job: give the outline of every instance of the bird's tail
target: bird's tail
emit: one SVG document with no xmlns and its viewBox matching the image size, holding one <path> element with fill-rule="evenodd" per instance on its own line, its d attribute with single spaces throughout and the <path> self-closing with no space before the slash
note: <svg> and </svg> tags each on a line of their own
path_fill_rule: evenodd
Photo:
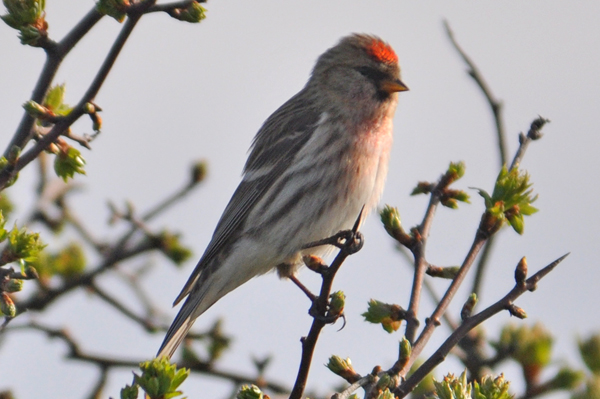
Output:
<svg viewBox="0 0 600 399">
<path fill-rule="evenodd" d="M 166 357 L 170 359 L 189 331 L 197 317 L 203 313 L 216 302 L 216 299 L 212 300 L 203 300 L 204 295 L 199 295 L 199 293 L 192 293 L 187 298 L 168 331 L 158 352 L 156 357 Z"/>
<path fill-rule="evenodd" d="M 179 323 L 174 322 L 169 329 L 165 338 L 157 354 L 157 358 L 164 357 L 171 358 L 177 348 L 181 343 L 187 334 L 192 325 L 194 320 L 189 316 L 178 322 Z"/>
</svg>

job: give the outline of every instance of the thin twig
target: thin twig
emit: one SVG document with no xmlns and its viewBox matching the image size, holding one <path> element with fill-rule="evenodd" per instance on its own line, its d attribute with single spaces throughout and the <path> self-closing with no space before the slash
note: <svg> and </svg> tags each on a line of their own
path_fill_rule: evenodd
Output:
<svg viewBox="0 0 600 399">
<path fill-rule="evenodd" d="M 541 138 L 543 134 L 542 134 L 541 130 L 546 123 L 550 122 L 549 120 L 544 118 L 540 116 L 531 122 L 530 128 L 527 135 L 521 133 L 519 136 L 519 141 L 520 145 L 511 164 L 510 168 L 511 170 L 519 165 L 531 141 L 537 140 Z"/>
<path fill-rule="evenodd" d="M 466 334 L 474 328 L 496 314 L 510 307 L 517 298 L 527 291 L 534 291 L 537 287 L 537 283 L 550 272 L 570 254 L 567 253 L 545 267 L 521 284 L 517 283 L 513 289 L 501 299 L 495 303 L 479 313 L 466 319 L 446 340 L 431 357 L 430 357 L 404 382 L 395 390 L 395 394 L 402 398 L 409 394 L 423 378 L 445 359 L 448 354 Z"/>
<path fill-rule="evenodd" d="M 489 104 L 493 114 L 496 126 L 496 130 L 499 150 L 500 154 L 500 164 L 503 165 L 507 163 L 507 154 L 505 142 L 505 130 L 502 115 L 502 103 L 494 97 L 489 87 L 478 68 L 470 58 L 459 45 L 454 36 L 454 34 L 449 25 L 448 21 L 444 20 L 444 24 L 447 35 L 452 44 L 469 68 L 467 72 L 474 80 L 481 89 Z"/>
<path fill-rule="evenodd" d="M 151 332 L 155 332 L 158 328 L 152 324 L 149 320 L 139 316 L 132 311 L 125 307 L 122 303 L 117 300 L 100 288 L 93 282 L 87 286 L 99 297 L 118 311 L 130 319 L 134 321 L 143 327 L 146 331 Z"/>
<path fill-rule="evenodd" d="M 346 239 L 345 243 L 342 245 L 338 254 L 327 270 L 322 273 L 322 283 L 320 293 L 314 302 L 310 312 L 313 313 L 313 321 L 308 335 L 301 340 L 302 344 L 302 350 L 301 361 L 295 383 L 291 393 L 288 399 L 301 399 L 305 389 L 312 360 L 317 341 L 321 331 L 328 322 L 326 318 L 328 300 L 330 296 L 334 277 L 344 261 L 350 255 L 358 251 L 362 247 L 363 239 L 362 235 L 357 231 L 362 214 L 362 209 L 352 231 L 352 235 Z"/>
<path fill-rule="evenodd" d="M 434 189 L 430 197 L 430 200 L 423 220 L 418 229 L 419 237 L 416 238 L 414 247 L 410 248 L 414 256 L 415 269 L 409 304 L 407 311 L 406 321 L 405 336 L 411 344 L 413 344 L 419 324 L 418 315 L 418 311 L 420 302 L 421 290 L 425 276 L 428 264 L 425 258 L 425 254 L 426 244 L 437 207 L 440 201 L 440 196 L 435 194 L 441 191 Z"/>
<path fill-rule="evenodd" d="M 360 388 L 372 382 L 374 378 L 373 375 L 370 374 L 360 379 L 352 384 L 343 391 L 339 393 L 336 393 L 331 396 L 331 399 L 346 399 L 354 392 Z"/>
<path fill-rule="evenodd" d="M 471 76 L 483 93 L 491 109 L 494 119 L 496 128 L 497 142 L 500 158 L 500 168 L 507 163 L 507 153 L 505 141 L 505 131 L 502 113 L 502 102 L 496 99 L 493 95 L 489 87 L 478 68 L 471 59 L 461 47 L 456 40 L 447 20 L 444 23 L 447 35 L 453 46 L 459 54 L 469 69 L 467 73 Z M 483 275 L 493 247 L 495 239 L 494 237 L 490 237 L 483 249 L 476 268 L 471 292 L 480 295 L 481 288 L 481 284 L 483 280 Z"/>
<path fill-rule="evenodd" d="M 97 381 L 88 397 L 90 399 L 100 399 L 101 397 L 102 392 L 107 382 L 108 376 L 108 370 L 110 370 L 106 367 L 100 367 L 100 374 Z"/>
<path fill-rule="evenodd" d="M 402 368 L 398 370 L 396 364 L 389 373 L 396 375 L 405 376 L 412 365 L 420 355 L 431 336 L 435 328 L 440 324 L 439 320 L 446 310 L 461 284 L 474 261 L 482 246 L 486 240 L 486 236 L 478 229 L 475 239 L 460 269 L 436 308 L 427 320 L 426 325 L 413 346 L 410 359 Z"/>
</svg>

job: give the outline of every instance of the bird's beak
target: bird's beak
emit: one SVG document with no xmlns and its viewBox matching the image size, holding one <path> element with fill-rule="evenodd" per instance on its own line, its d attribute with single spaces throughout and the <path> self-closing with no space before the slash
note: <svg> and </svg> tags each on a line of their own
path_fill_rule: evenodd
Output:
<svg viewBox="0 0 600 399">
<path fill-rule="evenodd" d="M 390 94 L 396 92 L 408 91 L 409 89 L 403 82 L 398 79 L 394 80 L 384 80 L 380 82 L 380 89 Z"/>
</svg>

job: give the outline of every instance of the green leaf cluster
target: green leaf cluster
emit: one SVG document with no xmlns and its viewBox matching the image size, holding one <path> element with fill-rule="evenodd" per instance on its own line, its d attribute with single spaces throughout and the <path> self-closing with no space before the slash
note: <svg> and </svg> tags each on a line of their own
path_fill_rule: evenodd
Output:
<svg viewBox="0 0 600 399">
<path fill-rule="evenodd" d="M 595 334 L 584 340 L 579 340 L 578 344 L 580 353 L 582 358 L 584 362 L 587 367 L 591 372 L 600 376 L 600 334 Z"/>
<path fill-rule="evenodd" d="M 36 46 L 41 38 L 45 36 L 48 25 L 44 19 L 45 0 L 2 0 L 8 12 L 7 14 L 0 17 L 7 25 L 19 31 L 19 36 L 22 44 Z"/>
<path fill-rule="evenodd" d="M 53 115 L 60 116 L 66 116 L 72 111 L 72 107 L 64 103 L 64 99 L 66 90 L 66 84 L 53 86 L 48 92 L 44 100 L 43 105 L 45 107 L 53 113 Z"/>
<path fill-rule="evenodd" d="M 42 280 L 50 278 L 54 276 L 58 276 L 69 279 L 81 275 L 86 266 L 87 262 L 83 248 L 77 242 L 72 242 L 67 245 L 55 253 L 42 252 L 33 264 L 38 272 Z"/>
<path fill-rule="evenodd" d="M 240 389 L 236 395 L 236 399 L 269 399 L 268 395 L 264 394 L 256 385 L 243 385 Z"/>
<path fill-rule="evenodd" d="M 479 194 L 485 199 L 486 213 L 495 219 L 498 229 L 504 222 L 508 222 L 517 233 L 522 234 L 524 229 L 524 223 L 523 216 L 529 216 L 539 210 L 531 205 L 538 197 L 533 195 L 528 173 L 522 172 L 516 167 L 509 171 L 505 165 L 498 175 L 492 195 L 481 189 L 477 189 Z"/>
<path fill-rule="evenodd" d="M 345 378 L 356 375 L 355 369 L 354 371 L 350 358 L 344 359 L 337 355 L 333 355 L 328 359 L 328 363 L 324 365 L 331 371 L 335 374 L 340 376 L 343 378 Z"/>
<path fill-rule="evenodd" d="M 368 305 L 368 310 L 362 314 L 366 321 L 371 323 L 378 324 L 380 323 L 382 327 L 386 332 L 391 333 L 398 330 L 401 324 L 402 318 L 398 317 L 401 309 L 398 305 L 390 305 L 371 298 Z"/>
<path fill-rule="evenodd" d="M 134 373 L 134 384 L 140 387 L 147 394 L 150 399 L 168 399 L 176 397 L 183 393 L 176 389 L 182 384 L 189 375 L 189 369 L 178 369 L 175 364 L 171 364 L 167 358 L 160 358 L 145 362 L 140 363 L 141 375 Z M 128 386 L 121 391 L 121 399 L 130 399 L 133 394 L 134 388 Z"/>
<path fill-rule="evenodd" d="M 167 231 L 164 231 L 158 235 L 159 245 L 162 252 L 177 265 L 181 264 L 191 257 L 192 251 L 186 247 L 183 246 L 180 241 L 180 237 L 178 234 L 174 234 Z"/>
<path fill-rule="evenodd" d="M 475 381 L 468 384 L 465 370 L 457 379 L 453 374 L 449 374 L 440 382 L 434 380 L 434 398 L 439 399 L 510 399 L 515 397 L 508 392 L 509 386 L 509 382 L 505 380 L 502 374 L 495 378 L 488 376 L 484 376 L 480 382 Z"/>
<path fill-rule="evenodd" d="M 24 226 L 22 229 L 18 229 L 16 224 L 10 232 L 4 229 L 4 219 L 0 213 L 0 242 L 7 240 L 7 246 L 4 248 L 1 259 L 1 263 L 5 264 L 20 260 L 30 263 L 35 261 L 38 257 L 41 251 L 45 246 L 41 241 L 38 233 L 31 233 Z"/>
<path fill-rule="evenodd" d="M 541 324 L 537 323 L 532 326 L 524 325 L 517 327 L 511 324 L 504 327 L 501 332 L 499 341 L 490 343 L 496 350 L 505 355 L 512 358 L 520 364 L 528 381 L 535 381 L 538 379 L 542 369 L 550 363 L 552 354 L 553 338 Z"/>
<path fill-rule="evenodd" d="M 43 16 L 45 8 L 45 0 L 3 0 L 3 3 L 9 13 L 0 17 L 6 24 L 15 29 L 19 29 L 25 25 L 34 24 L 39 18 Z"/>
<path fill-rule="evenodd" d="M 54 167 L 55 173 L 66 182 L 69 178 L 73 178 L 76 173 L 86 175 L 85 171 L 83 168 L 86 164 L 85 160 L 81 155 L 80 151 L 68 145 L 65 149 L 60 149 L 55 158 Z"/>
</svg>

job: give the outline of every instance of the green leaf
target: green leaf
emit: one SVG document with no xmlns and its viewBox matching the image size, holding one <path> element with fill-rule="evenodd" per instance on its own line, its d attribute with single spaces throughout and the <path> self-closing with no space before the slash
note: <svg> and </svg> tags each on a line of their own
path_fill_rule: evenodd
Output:
<svg viewBox="0 0 600 399">
<path fill-rule="evenodd" d="M 452 181 L 455 181 L 463 177 L 466 170 L 466 164 L 462 161 L 456 162 L 458 163 L 451 162 L 446 173 L 452 177 Z"/>
<path fill-rule="evenodd" d="M 66 182 L 69 178 L 73 178 L 76 173 L 86 175 L 85 171 L 83 168 L 86 163 L 79 150 L 69 146 L 65 151 L 61 149 L 55 158 L 54 167 L 55 173 Z"/>
<path fill-rule="evenodd" d="M 236 399 L 263 399 L 264 395 L 260 389 L 255 385 L 243 385 L 236 395 Z"/>
<path fill-rule="evenodd" d="M 192 256 L 192 251 L 186 247 L 183 246 L 180 241 L 180 237 L 178 234 L 174 234 L 167 231 L 163 231 L 158 237 L 159 243 L 160 248 L 163 253 L 177 265 L 180 265 Z"/>
<path fill-rule="evenodd" d="M 596 374 L 600 375 L 600 334 L 594 334 L 587 339 L 578 341 L 579 351 L 582 358 L 585 364 L 589 370 Z"/>
<path fill-rule="evenodd" d="M 370 299 L 367 312 L 363 313 L 362 315 L 365 319 L 365 321 L 376 324 L 381 324 L 382 327 L 386 332 L 391 333 L 398 330 L 403 319 L 404 311 L 400 306 L 387 304 L 373 299 Z"/>
<path fill-rule="evenodd" d="M 26 228 L 18 229 L 15 224 L 12 230 L 8 234 L 8 250 L 10 253 L 11 262 L 18 259 L 22 259 L 27 262 L 31 262 L 36 260 L 40 252 L 45 246 L 41 241 L 38 233 L 30 233 Z"/>
<path fill-rule="evenodd" d="M 493 378 L 489 375 L 482 378 L 481 382 L 473 381 L 473 399 L 510 399 L 514 397 L 508 391 L 510 382 L 505 380 L 502 373 L 499 377 Z"/>
<path fill-rule="evenodd" d="M 55 115 L 63 116 L 67 115 L 71 112 L 72 108 L 68 105 L 64 103 L 65 92 L 66 90 L 66 84 L 53 86 L 49 91 L 46 96 L 43 104 L 46 108 L 50 109 Z"/>
<path fill-rule="evenodd" d="M 120 396 L 121 399 L 137 399 L 138 395 L 138 387 L 135 383 L 131 386 L 127 385 L 123 388 L 121 389 Z"/>
<path fill-rule="evenodd" d="M 523 215 L 519 213 L 518 214 L 508 215 L 507 219 L 512 228 L 519 234 L 523 235 L 524 226 L 524 222 Z"/>
<path fill-rule="evenodd" d="M 139 368 L 143 371 L 141 376 L 134 373 L 134 380 L 148 395 L 151 399 L 163 399 L 176 397 L 182 394 L 180 392 L 175 389 L 186 379 L 189 374 L 189 370 L 185 369 L 177 369 L 176 364 L 171 364 L 167 358 L 161 358 L 141 363 Z"/>
</svg>

